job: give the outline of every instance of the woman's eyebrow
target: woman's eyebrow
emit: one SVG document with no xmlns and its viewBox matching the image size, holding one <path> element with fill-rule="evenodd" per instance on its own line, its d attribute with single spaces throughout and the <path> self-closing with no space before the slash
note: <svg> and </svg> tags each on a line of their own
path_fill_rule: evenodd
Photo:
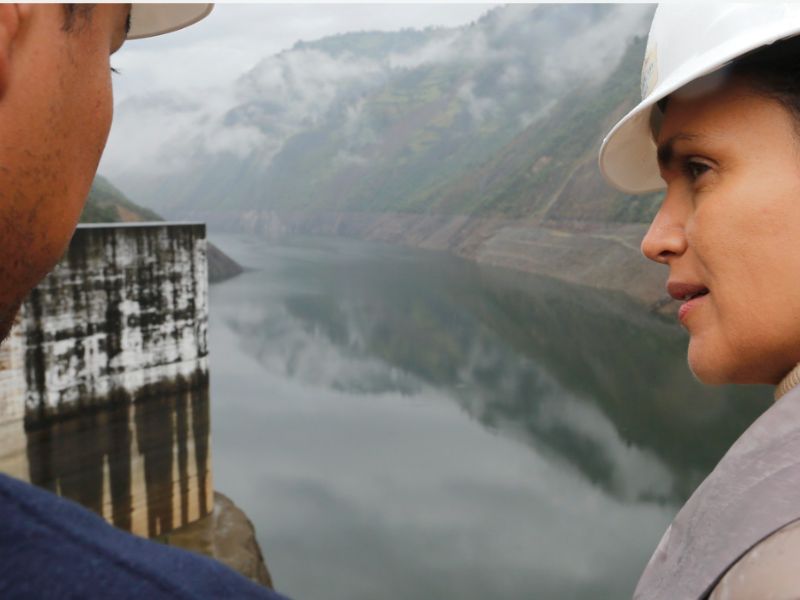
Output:
<svg viewBox="0 0 800 600">
<path fill-rule="evenodd" d="M 691 141 L 696 140 L 699 136 L 695 134 L 679 133 L 669 138 L 665 141 L 658 145 L 657 154 L 658 163 L 661 168 L 667 168 L 673 159 L 674 151 L 674 146 L 677 141 Z"/>
</svg>

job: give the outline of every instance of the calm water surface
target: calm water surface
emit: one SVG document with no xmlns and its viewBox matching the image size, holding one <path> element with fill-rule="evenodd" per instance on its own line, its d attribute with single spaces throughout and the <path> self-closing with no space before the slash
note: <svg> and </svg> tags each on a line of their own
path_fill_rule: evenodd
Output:
<svg viewBox="0 0 800 600">
<path fill-rule="evenodd" d="M 277 587 L 297 600 L 628 598 L 641 571 L 672 516 L 729 445 L 771 398 L 769 389 L 704 388 L 694 382 L 685 365 L 686 337 L 674 324 L 651 316 L 620 296 L 477 266 L 442 254 L 348 241 L 293 239 L 276 244 L 241 236 L 219 236 L 214 240 L 240 262 L 256 269 L 212 289 L 210 332 L 214 486 L 233 497 L 253 520 Z"/>
</svg>

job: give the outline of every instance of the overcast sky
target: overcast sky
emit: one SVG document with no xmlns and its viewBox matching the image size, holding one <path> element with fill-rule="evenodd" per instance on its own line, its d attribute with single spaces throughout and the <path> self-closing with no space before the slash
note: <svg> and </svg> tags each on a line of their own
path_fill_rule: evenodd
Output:
<svg viewBox="0 0 800 600">
<path fill-rule="evenodd" d="M 114 80 L 115 93 L 118 103 L 131 94 L 162 89 L 199 89 L 231 81 L 252 67 L 262 58 L 290 47 L 298 40 L 308 41 L 343 32 L 371 30 L 396 30 L 407 27 L 422 28 L 429 26 L 459 26 L 475 20 L 496 4 L 218 4 L 210 16 L 200 23 L 181 31 L 155 38 L 128 42 L 112 59 L 112 65 L 122 72 Z"/>
</svg>

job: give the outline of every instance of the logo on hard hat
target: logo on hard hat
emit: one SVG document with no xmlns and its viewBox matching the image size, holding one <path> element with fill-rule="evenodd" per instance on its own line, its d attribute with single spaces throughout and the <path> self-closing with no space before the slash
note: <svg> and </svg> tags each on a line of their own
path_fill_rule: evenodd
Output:
<svg viewBox="0 0 800 600">
<path fill-rule="evenodd" d="M 642 68 L 641 81 L 641 93 L 642 99 L 645 99 L 654 89 L 658 81 L 658 69 L 657 44 L 653 42 L 648 44 Z"/>
</svg>

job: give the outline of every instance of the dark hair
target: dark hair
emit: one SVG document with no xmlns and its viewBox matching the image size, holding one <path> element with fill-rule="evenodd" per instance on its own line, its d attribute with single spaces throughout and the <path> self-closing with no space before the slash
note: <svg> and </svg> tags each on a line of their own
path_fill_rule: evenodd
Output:
<svg viewBox="0 0 800 600">
<path fill-rule="evenodd" d="M 78 31 L 90 20 L 94 5 L 90 4 L 63 4 L 64 16 L 62 30 L 69 33 L 75 30 L 76 23 L 80 18 L 80 23 L 78 26 Z"/>
<path fill-rule="evenodd" d="M 798 135 L 800 135 L 800 35 L 756 49 L 738 58 L 726 66 L 706 76 L 718 78 L 719 82 L 735 77 L 745 78 L 756 93 L 779 102 L 790 112 L 794 119 Z M 651 130 L 655 138 L 670 100 L 670 95 L 655 103 L 659 110 L 651 112 Z"/>
<path fill-rule="evenodd" d="M 785 108 L 791 112 L 800 128 L 800 37 L 793 37 L 785 40 L 763 47 L 743 56 L 732 63 L 727 69 L 732 76 L 741 76 L 747 78 L 752 86 L 757 92 L 780 102 Z"/>
</svg>

